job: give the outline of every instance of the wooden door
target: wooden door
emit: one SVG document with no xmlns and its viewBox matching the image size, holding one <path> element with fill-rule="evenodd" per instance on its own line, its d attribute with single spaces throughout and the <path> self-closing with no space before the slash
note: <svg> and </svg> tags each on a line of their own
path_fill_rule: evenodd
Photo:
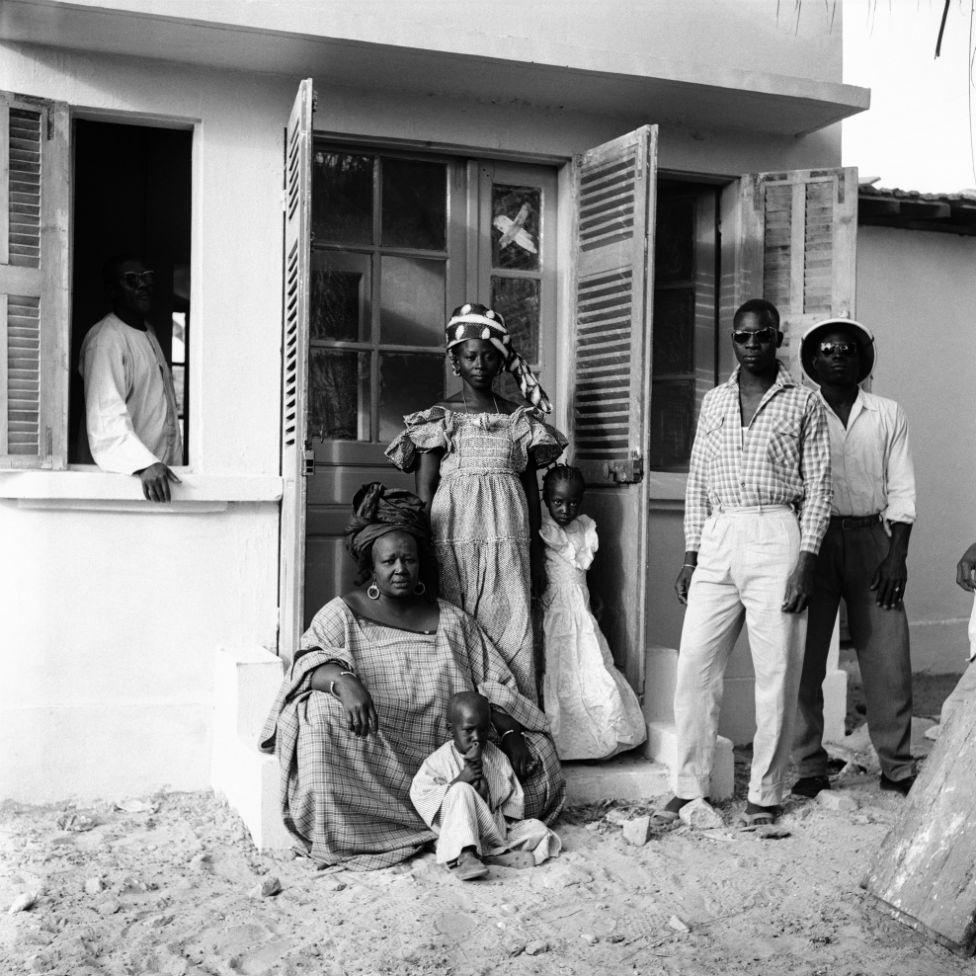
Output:
<svg viewBox="0 0 976 976">
<path fill-rule="evenodd" d="M 650 411 L 653 275 L 657 126 L 646 126 L 583 154 L 577 161 L 575 178 L 577 218 L 575 269 L 574 459 L 587 480 L 586 509 L 595 519 L 600 533 L 600 549 L 588 579 L 591 592 L 603 606 L 601 624 L 617 663 L 639 695 L 643 693 L 645 628 L 648 490 L 644 469 Z"/>
</svg>

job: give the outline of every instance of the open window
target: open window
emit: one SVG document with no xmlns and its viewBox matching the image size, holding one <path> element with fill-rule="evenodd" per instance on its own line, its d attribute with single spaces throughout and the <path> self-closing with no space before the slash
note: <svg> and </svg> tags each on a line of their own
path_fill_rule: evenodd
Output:
<svg viewBox="0 0 976 976">
<path fill-rule="evenodd" d="M 67 461 L 67 428 L 65 423 L 68 277 L 68 106 L 0 92 L 0 380 L 0 468 L 65 468 Z"/>
<path fill-rule="evenodd" d="M 155 275 L 149 322 L 174 377 L 177 396 L 177 412 L 183 435 L 184 455 L 181 463 L 186 463 L 189 428 L 189 408 L 186 383 L 190 326 L 189 283 L 191 227 L 191 176 L 192 130 L 77 119 L 73 123 L 73 187 L 71 327 L 69 425 L 69 458 L 73 463 L 92 464 L 85 423 L 84 383 L 78 367 L 81 345 L 89 330 L 111 310 L 107 289 L 102 280 L 103 264 L 114 256 L 138 256 Z"/>
<path fill-rule="evenodd" d="M 69 105 L 0 92 L 0 447 L 0 468 L 65 468 L 69 462 L 90 462 L 84 427 L 84 393 L 78 370 L 78 351 L 86 331 L 108 311 L 101 275 L 102 265 L 108 257 L 127 252 L 141 255 L 157 275 L 152 325 L 179 382 L 188 371 L 191 131 L 71 119 Z M 189 409 L 183 382 L 177 410 L 186 435 Z"/>
</svg>

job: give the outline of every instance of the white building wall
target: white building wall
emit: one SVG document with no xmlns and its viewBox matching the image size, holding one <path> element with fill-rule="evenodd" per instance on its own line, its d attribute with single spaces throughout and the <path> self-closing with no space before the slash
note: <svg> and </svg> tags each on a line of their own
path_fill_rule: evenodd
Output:
<svg viewBox="0 0 976 976">
<path fill-rule="evenodd" d="M 857 317 L 876 335 L 877 355 L 872 391 L 899 401 L 908 415 L 918 491 L 917 520 L 910 542 L 906 607 L 910 619 L 913 670 L 939 673 L 963 671 L 968 651 L 967 626 L 973 600 L 955 585 L 956 560 L 976 537 L 976 415 L 973 405 L 976 382 L 976 238 L 929 232 L 862 226 L 858 230 Z"/>
<path fill-rule="evenodd" d="M 176 497 L 192 499 L 167 513 L 141 502 L 136 479 L 79 472 L 0 474 L 0 535 L 5 553 L 0 578 L 0 732 L 0 795 L 30 800 L 133 793 L 161 787 L 196 788 L 208 784 L 213 652 L 219 647 L 276 645 L 280 301 L 282 132 L 298 81 L 297 77 L 221 72 L 180 64 L 85 54 L 64 49 L 0 43 L 0 88 L 67 102 L 88 117 L 194 126 L 190 466 Z M 334 87 L 319 91 L 318 128 L 365 138 L 409 138 L 510 154 L 529 153 L 562 159 L 651 119 L 632 117 L 624 104 L 614 117 L 589 117 L 553 110 L 468 103 L 464 100 Z M 665 126 L 661 134 L 661 168 L 732 175 L 747 171 L 836 165 L 840 159 L 837 128 L 802 139 L 698 132 Z M 670 589 L 675 554 L 653 551 Z M 32 494 L 32 508 L 19 507 L 15 495 Z"/>
</svg>

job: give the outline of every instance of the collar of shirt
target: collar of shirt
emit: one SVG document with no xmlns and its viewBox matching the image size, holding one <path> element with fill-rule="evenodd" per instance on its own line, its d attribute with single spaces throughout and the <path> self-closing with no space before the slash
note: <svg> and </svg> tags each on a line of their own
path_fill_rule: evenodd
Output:
<svg viewBox="0 0 976 976">
<path fill-rule="evenodd" d="M 878 412 L 879 408 L 878 400 L 871 394 L 859 389 L 851 409 L 846 426 L 846 430 L 850 430 L 858 416 L 864 411 Z M 822 389 L 818 388 L 817 395 L 824 407 L 829 420 L 840 422 L 840 419 L 830 404 L 823 395 Z"/>
</svg>

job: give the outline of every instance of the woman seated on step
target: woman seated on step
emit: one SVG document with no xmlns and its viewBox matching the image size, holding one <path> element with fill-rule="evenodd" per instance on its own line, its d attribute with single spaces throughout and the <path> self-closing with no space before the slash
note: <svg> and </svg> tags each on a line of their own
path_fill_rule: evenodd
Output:
<svg viewBox="0 0 976 976">
<path fill-rule="evenodd" d="M 262 732 L 260 748 L 277 754 L 281 771 L 280 797 L 284 823 L 306 853 L 321 866 L 340 864 L 351 869 L 379 869 L 410 857 L 436 836 L 413 808 L 409 794 L 411 782 L 425 758 L 449 737 L 444 705 L 456 692 L 476 690 L 489 699 L 495 741 L 508 757 L 525 791 L 525 816 L 552 823 L 562 807 L 565 785 L 544 714 L 518 690 L 509 667 L 474 618 L 451 604 L 433 597 L 437 575 L 430 553 L 430 530 L 422 502 L 413 494 L 374 483 L 361 488 L 353 502 L 354 515 L 347 529 L 347 547 L 360 566 L 359 587 L 325 604 L 307 630 Z"/>
</svg>

